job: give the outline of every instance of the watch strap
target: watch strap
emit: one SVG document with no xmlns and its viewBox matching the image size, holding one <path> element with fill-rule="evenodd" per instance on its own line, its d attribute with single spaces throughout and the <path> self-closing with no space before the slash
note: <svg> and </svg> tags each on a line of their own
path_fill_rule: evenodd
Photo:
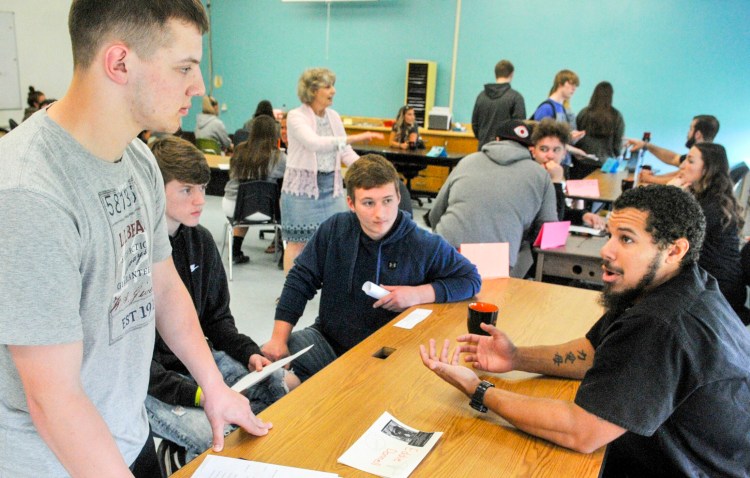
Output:
<svg viewBox="0 0 750 478">
<path fill-rule="evenodd" d="M 484 404 L 484 398 L 486 391 L 490 388 L 494 387 L 494 384 L 483 379 L 480 383 L 471 398 L 470 405 L 473 408 L 483 413 L 487 413 L 488 409 Z"/>
</svg>

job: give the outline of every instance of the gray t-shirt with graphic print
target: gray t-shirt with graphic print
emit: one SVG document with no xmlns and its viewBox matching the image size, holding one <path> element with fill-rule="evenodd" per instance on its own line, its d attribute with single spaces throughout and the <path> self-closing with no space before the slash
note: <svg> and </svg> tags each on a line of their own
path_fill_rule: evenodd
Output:
<svg viewBox="0 0 750 478">
<path fill-rule="evenodd" d="M 133 463 L 148 437 L 148 423 L 144 407 L 155 333 L 152 265 L 170 257 L 171 251 L 166 230 L 163 180 L 151 152 L 138 140 L 132 141 L 117 164 L 95 158 L 41 110 L 0 141 L 0 262 L 3 268 L 0 285 L 0 472 L 0 476 L 58 477 L 68 474 L 38 434 L 32 422 L 19 376 L 8 350 L 8 345 L 47 345 L 83 341 L 83 354 L 80 374 L 81 386 L 105 421 L 127 464 Z"/>
</svg>

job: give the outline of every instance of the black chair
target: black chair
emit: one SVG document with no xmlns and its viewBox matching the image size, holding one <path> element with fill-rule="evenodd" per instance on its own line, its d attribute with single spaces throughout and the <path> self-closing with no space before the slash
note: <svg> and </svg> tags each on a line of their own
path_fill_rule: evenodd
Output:
<svg viewBox="0 0 750 478">
<path fill-rule="evenodd" d="M 195 133 L 191 131 L 187 131 L 179 130 L 175 135 L 190 142 L 190 143 L 195 144 L 196 140 Z"/>
<path fill-rule="evenodd" d="M 7 120 L 9 121 L 9 126 L 11 130 L 12 130 L 18 126 L 18 124 L 15 120 L 11 118 L 11 119 Z"/>
<path fill-rule="evenodd" d="M 227 217 L 225 232 L 226 239 L 223 244 L 229 248 L 229 280 L 232 280 L 233 274 L 232 260 L 233 230 L 236 226 L 246 228 L 257 225 L 272 225 L 275 233 L 275 245 L 274 260 L 277 261 L 283 248 L 281 241 L 279 197 L 279 188 L 276 182 L 259 180 L 240 183 L 233 217 Z M 247 218 L 257 213 L 264 215 L 266 219 L 253 220 Z"/>
<path fill-rule="evenodd" d="M 235 132 L 233 136 L 233 143 L 235 147 L 240 144 L 240 143 L 248 140 L 249 136 L 249 132 L 243 128 L 238 128 Z"/>
<path fill-rule="evenodd" d="M 409 213 L 413 217 L 413 208 L 411 195 L 407 187 L 403 182 L 399 181 L 399 188 L 400 198 L 399 209 Z"/>
<path fill-rule="evenodd" d="M 736 184 L 743 179 L 750 169 L 743 161 L 730 168 L 730 177 L 733 183 Z"/>
</svg>

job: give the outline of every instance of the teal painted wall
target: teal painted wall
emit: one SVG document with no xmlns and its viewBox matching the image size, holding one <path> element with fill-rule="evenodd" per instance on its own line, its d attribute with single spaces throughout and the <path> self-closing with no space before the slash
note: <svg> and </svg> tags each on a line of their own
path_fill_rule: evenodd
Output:
<svg viewBox="0 0 750 478">
<path fill-rule="evenodd" d="M 495 61 L 508 57 L 517 68 L 513 86 L 524 95 L 529 113 L 547 96 L 555 72 L 568 67 L 580 75 L 582 83 L 571 104 L 576 112 L 586 105 L 595 84 L 604 79 L 614 83 L 615 105 L 625 116 L 627 135 L 640 137 L 644 130 L 651 131 L 654 143 L 682 152 L 689 121 L 696 114 L 715 114 L 722 123 L 717 141 L 727 145 L 731 161 L 750 160 L 750 89 L 743 84 L 750 75 L 750 3 L 746 0 L 598 0 L 528 0 L 524 3 L 505 0 L 462 0 L 453 111 L 455 121 L 469 122 L 474 101 L 483 84 L 492 81 Z M 330 4 L 330 42 L 326 52 L 327 7 L 325 3 L 285 3 L 280 0 L 213 0 L 211 8 L 213 31 L 214 73 L 222 76 L 225 84 L 213 94 L 229 107 L 222 115 L 229 131 L 237 128 L 252 114 L 259 99 L 270 99 L 275 107 L 297 107 L 296 82 L 304 68 L 324 65 L 337 73 L 335 109 L 343 114 L 391 118 L 403 103 L 406 60 L 412 58 L 438 61 L 437 105 L 448 105 L 456 4 L 456 0 L 381 0 L 377 2 Z M 192 116 L 184 123 L 187 130 L 194 126 Z"/>
</svg>

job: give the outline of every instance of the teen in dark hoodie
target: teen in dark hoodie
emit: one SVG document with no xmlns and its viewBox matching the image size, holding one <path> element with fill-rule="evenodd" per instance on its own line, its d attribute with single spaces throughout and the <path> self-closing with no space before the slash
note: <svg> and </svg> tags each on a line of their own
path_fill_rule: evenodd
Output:
<svg viewBox="0 0 750 478">
<path fill-rule="evenodd" d="M 480 291 L 481 280 L 475 266 L 462 256 L 442 238 L 418 227 L 408 214 L 398 209 L 399 200 L 398 175 L 393 165 L 380 155 L 365 155 L 350 166 L 346 177 L 348 212 L 336 214 L 324 222 L 296 260 L 288 275 L 276 310 L 274 330 L 271 340 L 261 348 L 265 356 L 272 360 L 294 353 L 311 344 L 316 346 L 293 362 L 296 375 L 304 381 L 394 318 L 403 310 L 416 304 L 453 302 L 468 299 Z M 319 316 L 313 326 L 292 333 L 292 329 L 302 314 L 308 301 L 314 297 L 321 290 Z M 387 295 L 377 300 L 366 295 L 361 288 L 368 280 L 390 291 Z"/>
<path fill-rule="evenodd" d="M 514 67 L 510 61 L 502 60 L 495 65 L 496 83 L 485 84 L 484 89 L 477 97 L 472 116 L 472 126 L 474 134 L 478 141 L 478 150 L 481 151 L 483 145 L 495 140 L 495 132 L 499 129 L 499 125 L 506 120 L 515 119 L 522 120 L 526 118 L 526 113 L 524 99 L 520 93 L 512 89 L 510 83 L 513 79 Z"/>
</svg>

